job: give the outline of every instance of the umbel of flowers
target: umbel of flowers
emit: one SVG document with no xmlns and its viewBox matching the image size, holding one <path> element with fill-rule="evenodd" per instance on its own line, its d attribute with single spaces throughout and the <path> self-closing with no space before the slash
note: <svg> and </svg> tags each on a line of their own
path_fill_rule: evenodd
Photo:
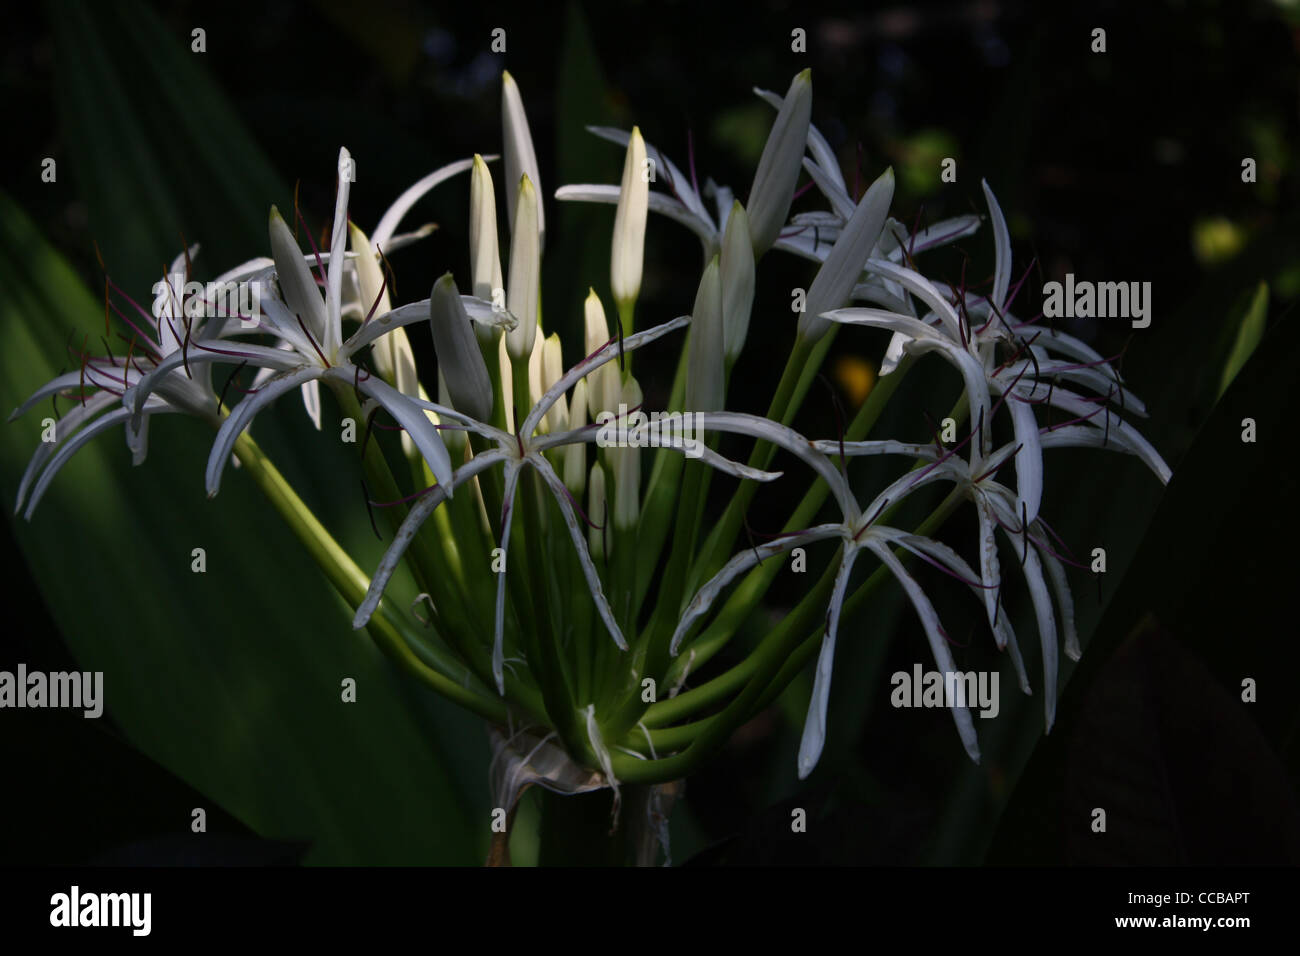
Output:
<svg viewBox="0 0 1300 956">
<path fill-rule="evenodd" d="M 1033 685 L 1000 598 L 1007 575 L 1023 578 L 1035 613 L 1046 729 L 1054 720 L 1059 652 L 1079 656 L 1064 550 L 1046 520 L 1043 474 L 1051 450 L 1070 445 L 1136 454 L 1164 482 L 1170 469 L 1127 419 L 1146 412 L 1113 367 L 1085 342 L 1019 314 L 1009 232 L 992 190 L 982 186 L 987 218 L 965 215 L 910 232 L 889 215 L 895 180 L 888 169 L 856 196 L 813 118 L 811 75 L 800 73 L 783 96 L 756 90 L 777 112 L 744 204 L 729 187 L 686 173 L 635 129 L 591 129 L 626 151 L 620 183 L 562 186 L 557 200 L 614 204 L 609 303 L 592 291 L 584 305 L 585 341 L 565 343 L 547 329 L 540 282 L 546 223 L 543 182 L 519 89 L 507 72 L 502 81 L 503 156 L 472 156 L 435 171 L 402 194 L 368 235 L 348 220 L 351 156 L 342 149 L 329 248 L 303 250 L 280 212 L 269 212 L 269 256 L 250 259 L 217 280 L 259 284 L 258 316 L 228 314 L 185 282 L 195 248 L 174 262 L 153 310 L 143 309 L 108 280 L 109 305 L 131 345 L 122 355 L 81 355 L 78 368 L 42 386 L 15 415 L 57 394 L 73 403 L 30 460 L 16 503 L 29 519 L 60 467 L 93 436 L 121 425 L 137 464 L 145 459 L 150 417 L 180 412 L 216 429 L 204 481 L 211 497 L 232 460 L 263 489 L 372 636 L 401 666 L 495 727 L 494 786 L 509 805 L 528 782 L 564 792 L 674 781 L 694 771 L 815 658 L 815 681 L 796 764 L 800 778 L 814 770 L 825 742 L 840 619 L 884 586 L 899 586 L 920 620 L 938 670 L 955 670 L 933 603 L 909 568 L 918 560 L 940 568 L 973 599 L 1026 694 Z M 391 525 L 386 554 L 369 575 L 334 540 L 254 442 L 249 426 L 278 399 L 296 391 L 319 428 L 322 383 L 366 431 L 361 453 L 369 488 Z M 744 358 L 759 268 L 769 255 L 796 255 L 812 264 L 803 309 L 783 333 L 790 355 L 765 410 L 728 408 L 728 386 Z M 880 378 L 841 436 L 804 436 L 790 427 L 842 324 L 889 332 Z M 468 259 L 449 263 L 427 298 L 393 307 L 385 255 L 428 232 L 396 232 L 416 203 L 437 186 L 470 206 Z M 882 411 L 911 367 L 925 359 L 951 367 L 957 437 L 920 445 L 873 434 Z M 638 315 L 646 228 L 665 221 L 698 237 L 704 267 L 677 315 Z M 730 669 L 706 671 L 787 565 L 769 558 L 810 545 L 822 561 L 801 599 Z M 929 249 L 970 236 L 984 226 L 993 238 L 995 269 L 986 292 L 926 278 L 918 262 Z M 757 487 L 785 482 L 792 507 L 778 536 L 753 546 L 741 532 Z M 645 346 L 679 351 L 665 409 L 645 410 L 635 354 Z M 865 455 L 898 462 L 895 479 L 863 496 L 850 483 L 854 460 Z M 935 484 L 949 492 L 920 525 L 897 524 L 901 503 Z M 977 537 L 950 546 L 933 535 L 958 506 L 974 509 Z M 429 619 L 383 597 L 398 571 L 414 577 Z M 964 701 L 949 705 L 962 748 L 978 761 L 978 737 Z M 418 325 L 431 333 L 438 368 L 417 370 L 408 335 Z M 248 387 L 215 392 L 213 365 L 256 368 Z M 790 214 L 803 177 L 815 185 L 827 208 Z M 647 411 L 697 428 L 700 441 L 671 424 L 646 446 Z M 370 434 L 379 418 L 401 429 L 400 451 Z M 745 462 L 720 454 L 724 433 L 749 446 Z M 713 483 L 729 483 L 725 509 L 705 509 Z M 605 442 L 611 420 L 625 441 Z M 762 314 L 790 314 L 785 301 Z"/>
</svg>

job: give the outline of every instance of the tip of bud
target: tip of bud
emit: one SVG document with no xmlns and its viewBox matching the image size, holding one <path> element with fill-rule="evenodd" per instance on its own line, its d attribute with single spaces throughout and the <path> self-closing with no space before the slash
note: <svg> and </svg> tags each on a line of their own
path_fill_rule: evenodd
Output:
<svg viewBox="0 0 1300 956">
<path fill-rule="evenodd" d="M 273 204 L 270 209 L 269 220 L 272 224 L 277 221 L 283 222 L 283 218 L 279 212 L 277 206 Z"/>
<path fill-rule="evenodd" d="M 503 70 L 502 77 L 503 84 L 514 85 L 515 82 L 509 70 Z"/>
<path fill-rule="evenodd" d="M 795 77 L 795 82 L 811 83 L 811 68 L 806 68 Z"/>
</svg>

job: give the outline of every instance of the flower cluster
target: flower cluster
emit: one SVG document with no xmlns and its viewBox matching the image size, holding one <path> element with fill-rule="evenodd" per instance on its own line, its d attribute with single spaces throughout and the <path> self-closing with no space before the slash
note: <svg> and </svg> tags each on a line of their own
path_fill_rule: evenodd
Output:
<svg viewBox="0 0 1300 956">
<path fill-rule="evenodd" d="M 1013 313 L 1024 278 L 1014 284 L 1010 234 L 993 192 L 983 185 L 996 262 L 987 292 L 927 279 L 916 262 L 927 250 L 971 236 L 982 220 L 969 214 L 911 232 L 890 215 L 895 179 L 888 169 L 857 196 L 812 118 L 812 82 L 805 70 L 783 95 L 756 91 L 777 113 L 744 204 L 731 189 L 682 170 L 634 129 L 591 129 L 625 150 L 621 183 L 566 185 L 555 198 L 616 205 L 610 265 L 614 326 L 594 289 L 585 302 L 582 348 L 545 332 L 541 285 L 546 220 L 539 166 L 519 89 L 507 72 L 502 90 L 505 243 L 489 156 L 473 156 L 437 170 L 402 194 L 369 236 L 348 221 L 351 156 L 342 149 L 329 248 L 304 252 L 280 213 L 270 209 L 269 256 L 244 263 L 218 280 L 262 283 L 258 320 L 192 308 L 184 287 L 169 286 L 150 313 L 109 284 L 108 306 L 124 327 L 125 353 L 91 357 L 37 391 L 18 413 L 53 395 L 75 399 L 22 478 L 17 504 L 29 517 L 61 465 L 94 435 L 121 423 L 137 463 L 144 458 L 148 419 L 181 411 L 217 429 L 205 475 L 208 495 L 217 495 L 226 462 L 255 447 L 246 433 L 258 413 L 296 389 L 319 428 L 323 382 L 346 413 L 370 423 L 382 411 L 403 433 L 400 459 L 376 441 L 362 443 L 367 478 L 391 519 L 392 537 L 377 570 L 349 596 L 357 629 L 396 619 L 404 642 L 447 691 L 500 727 L 499 748 L 532 747 L 510 762 L 512 784 L 540 746 L 586 770 L 536 775 L 544 786 L 562 779 L 662 783 L 686 775 L 780 691 L 816 651 L 815 681 L 796 769 L 810 774 L 824 748 L 837 635 L 860 557 L 881 567 L 859 594 L 892 577 L 915 608 L 940 671 L 955 669 L 934 604 L 907 566 L 913 558 L 936 566 L 971 590 L 1026 693 L 1031 684 L 1001 598 L 1007 549 L 1028 589 L 1039 635 L 1046 725 L 1052 727 L 1058 678 L 1058 635 L 1070 657 L 1080 653 L 1062 547 L 1043 517 L 1045 452 L 1063 446 L 1107 448 L 1136 455 L 1164 482 L 1170 469 L 1124 416 L 1145 412 L 1111 364 L 1083 341 Z M 764 415 L 727 409 L 728 388 L 751 326 L 758 266 L 769 252 L 793 255 L 816 265 L 798 320 L 790 324 L 790 360 Z M 460 286 L 450 269 L 423 300 L 392 307 L 386 255 L 426 233 L 395 234 L 402 220 L 431 189 L 468 172 L 468 269 Z M 810 440 L 791 425 L 840 324 L 891 332 L 873 393 L 841 437 Z M 961 382 L 953 418 L 964 423 L 961 438 L 924 444 L 868 437 L 899 379 L 930 353 L 952 366 Z M 765 595 L 781 565 L 766 558 L 825 540 L 837 553 L 805 597 L 742 662 L 689 689 L 686 684 L 729 640 Z M 704 265 L 685 314 L 636 328 L 649 211 L 687 227 L 701 242 Z M 690 413 L 705 439 L 685 455 L 686 441 L 598 443 L 599 423 L 640 415 L 644 393 L 631 368 L 637 351 L 662 340 L 681 349 L 665 413 Z M 805 489 L 778 537 L 736 550 L 755 488 L 780 479 Z M 395 574 L 409 573 L 433 609 L 428 636 L 383 600 Z M 896 479 L 867 497 L 854 493 L 847 464 L 861 456 L 892 456 L 905 462 Z M 970 502 L 979 521 L 972 561 L 933 534 L 958 502 Z M 951 485 L 949 498 L 918 528 L 891 525 L 901 501 L 935 484 Z M 258 369 L 240 401 L 228 406 L 211 382 L 217 364 Z M 437 359 L 436 376 L 418 374 L 407 330 L 427 325 Z M 963 703 L 951 705 L 966 753 L 980 758 L 973 720 Z M 829 208 L 790 215 L 805 173 Z M 722 514 L 705 514 L 713 480 L 738 482 Z M 306 541 L 323 540 L 298 503 L 283 510 Z M 753 440 L 746 463 L 719 453 L 724 434 Z M 312 547 L 311 554 L 339 580 L 337 548 Z M 191 249 L 168 272 L 189 277 Z M 771 469 L 779 453 L 796 467 L 789 474 Z M 817 521 L 829 496 L 834 517 Z"/>
</svg>

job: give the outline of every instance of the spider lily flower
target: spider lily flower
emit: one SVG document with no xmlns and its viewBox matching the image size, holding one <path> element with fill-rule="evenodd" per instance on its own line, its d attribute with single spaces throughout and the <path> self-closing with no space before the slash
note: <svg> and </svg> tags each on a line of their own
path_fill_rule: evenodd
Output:
<svg viewBox="0 0 1300 956">
<path fill-rule="evenodd" d="M 554 382 L 528 412 L 513 435 L 445 406 L 419 401 L 418 405 L 436 412 L 447 423 L 455 423 L 494 442 L 496 447 L 480 453 L 456 470 L 452 477 L 429 488 L 412 506 L 373 575 L 370 586 L 353 619 L 354 628 L 363 627 L 375 611 L 392 576 L 416 532 L 454 488 L 488 468 L 503 464 L 505 474 L 499 545 L 508 551 L 520 474 L 525 466 L 535 469 L 559 507 L 597 611 L 616 646 L 625 650 L 627 645 L 602 586 L 568 488 L 544 453 L 550 450 L 597 440 L 598 430 L 590 425 L 553 434 L 540 434 L 541 421 L 556 403 L 582 379 L 617 358 L 621 350 L 618 341 L 609 341 Z M 504 693 L 504 612 L 506 572 L 497 575 L 492 672 L 499 692 Z M 780 474 L 761 471 L 731 461 L 705 448 L 701 458 L 717 469 L 736 476 L 761 481 L 775 480 Z M 623 339 L 621 351 L 632 351 L 688 324 L 689 318 L 684 316 Z M 607 493 L 599 464 L 592 472 L 590 495 Z M 617 502 L 622 477 L 616 476 L 614 494 Z"/>
<path fill-rule="evenodd" d="M 199 246 L 193 246 L 173 261 L 163 279 L 155 315 L 124 295 L 137 316 L 133 317 L 111 302 L 111 308 L 134 334 L 124 355 L 84 356 L 79 370 L 61 374 L 39 388 L 10 415 L 11 422 L 45 399 L 58 396 L 73 397 L 77 403 L 54 424 L 54 440 L 40 442 L 21 478 L 15 504 L 15 515 L 26 507 L 25 518 L 29 521 L 56 474 L 91 439 L 114 426 L 123 425 L 134 465 L 140 465 L 147 456 L 149 419 L 155 414 L 182 413 L 217 423 L 217 397 L 211 385 L 210 368 L 198 362 L 191 365 L 170 361 L 170 370 L 159 377 L 156 391 L 134 416 L 131 409 L 133 392 L 140 381 L 174 356 L 183 356 L 186 349 L 208 347 L 229 326 L 222 318 L 210 320 L 191 314 L 182 281 Z"/>
<path fill-rule="evenodd" d="M 1061 426 L 1081 422 L 1120 449 L 1136 455 L 1166 484 L 1172 473 L 1157 452 L 1137 431 L 1109 407 L 1113 400 L 1144 415 L 1144 405 L 1126 389 L 1110 365 L 1087 345 L 1069 336 L 1015 321 L 1008 310 L 1016 291 L 1011 289 L 1010 241 L 1004 218 L 990 188 L 983 183 L 997 250 L 992 294 L 980 302 L 960 290 L 937 286 L 913 270 L 884 259 L 868 260 L 867 269 L 900 291 L 884 299 L 905 311 L 853 307 L 822 313 L 827 320 L 886 328 L 895 333 L 886 356 L 937 351 L 961 370 L 979 440 L 972 447 L 972 468 L 990 450 L 992 430 L 990 395 L 1004 396 L 1019 448 L 1016 457 L 1018 511 L 1032 524 L 1041 504 L 1043 469 L 1040 432 L 1034 406 L 1059 409 L 1073 416 Z M 1056 384 L 1058 379 L 1106 389 L 1104 395 L 1092 400 Z M 1073 363 L 1051 359 L 1049 350 L 1062 352 L 1079 360 Z M 1010 357 L 998 365 L 997 348 L 1013 350 Z M 926 308 L 922 316 L 917 318 L 913 297 Z M 866 295 L 879 301 L 879 292 L 872 290 Z M 988 316 L 980 326 L 971 317 Z"/>
<path fill-rule="evenodd" d="M 611 251 L 611 285 L 615 298 L 621 309 L 625 309 L 636 300 L 641 286 L 649 186 L 645 144 L 638 127 L 633 127 L 627 149 L 615 219 Z"/>
<path fill-rule="evenodd" d="M 240 342 L 221 349 L 211 348 L 167 356 L 135 388 L 135 412 L 142 413 L 145 401 L 166 374 L 187 360 L 191 363 L 242 363 L 273 371 L 253 394 L 241 401 L 221 425 L 207 464 L 206 481 L 209 497 L 217 493 L 223 468 L 236 440 L 258 412 L 289 391 L 312 381 L 327 381 L 358 390 L 384 408 L 408 434 L 440 483 L 451 481 L 451 460 L 435 425 L 428 418 L 418 398 L 404 394 L 352 362 L 352 357 L 384 336 L 415 321 L 429 321 L 429 300 L 398 309 L 363 323 L 346 341 L 339 341 L 346 212 L 349 184 L 345 176 L 339 185 L 324 301 L 311 277 L 306 261 L 280 215 L 272 207 L 269 228 L 279 295 L 265 296 L 261 304 L 267 329 L 289 346 L 287 350 Z M 479 321 L 498 322 L 505 321 L 490 304 L 470 297 L 463 299 Z M 348 157 L 345 149 L 340 154 L 341 164 Z"/>
<path fill-rule="evenodd" d="M 505 170 L 509 224 L 513 235 L 516 228 L 520 195 L 515 191 L 522 178 L 526 176 L 535 189 L 540 190 L 539 170 L 530 130 L 519 89 L 510 73 L 502 71 L 502 110 Z M 535 214 L 538 249 L 544 247 L 545 225 L 544 212 L 539 198 Z"/>
<path fill-rule="evenodd" d="M 722 293 L 723 336 L 726 366 L 730 368 L 737 359 L 746 339 L 755 292 L 755 259 L 749 237 L 748 217 L 740 201 L 735 201 L 724 231 L 719 263 Z"/>
<path fill-rule="evenodd" d="M 1045 730 L 1050 733 L 1055 717 L 1058 669 L 1057 629 L 1052 600 L 1054 594 L 1059 611 L 1066 655 L 1077 661 L 1080 655 L 1072 598 L 1061 557 L 1052 546 L 1048 527 L 1041 517 L 1025 525 L 1017 494 L 994 479 L 997 471 L 1017 453 L 1017 445 L 1006 445 L 990 455 L 978 473 L 952 449 L 890 441 L 845 442 L 819 441 L 813 447 L 826 454 L 851 457 L 878 454 L 901 454 L 930 465 L 910 475 L 909 491 L 939 480 L 951 480 L 976 507 L 979 531 L 980 583 L 988 621 L 1000 649 L 1009 649 L 1023 692 L 1031 692 L 1016 638 L 999 600 L 1002 582 L 995 533 L 1000 530 L 1008 546 L 1016 555 L 1034 607 L 1043 660 Z M 1069 436 L 1064 436 L 1059 445 L 1067 445 Z"/>
<path fill-rule="evenodd" d="M 771 442 L 806 462 L 828 486 L 840 510 L 842 520 L 785 535 L 736 555 L 699 589 L 686 608 L 672 638 L 669 651 L 676 655 L 694 623 L 707 613 L 719 594 L 733 581 L 768 557 L 821 540 L 840 540 L 841 552 L 831 594 L 813 690 L 798 756 L 798 775 L 802 780 L 813 770 L 824 746 L 827 710 L 838 624 L 853 565 L 862 550 L 870 551 L 900 583 L 920 618 L 940 672 L 956 670 L 937 615 L 928 597 L 892 551 L 899 546 L 939 566 L 978 590 L 977 576 L 956 552 L 937 541 L 879 524 L 877 520 L 887 505 L 899 502 L 918 486 L 913 475 L 905 475 L 878 495 L 865 509 L 859 506 L 843 474 L 813 443 L 789 427 L 757 416 L 726 412 L 702 413 L 705 429 L 742 434 Z M 969 710 L 953 701 L 949 705 L 962 742 L 972 760 L 980 760 L 977 739 Z"/>
<path fill-rule="evenodd" d="M 812 98 L 811 71 L 806 69 L 794 78 L 781 106 L 760 158 L 747 203 L 751 238 L 756 259 L 771 248 L 786 221 L 793 200 L 795 187 L 807 143 L 811 117 Z"/>
</svg>

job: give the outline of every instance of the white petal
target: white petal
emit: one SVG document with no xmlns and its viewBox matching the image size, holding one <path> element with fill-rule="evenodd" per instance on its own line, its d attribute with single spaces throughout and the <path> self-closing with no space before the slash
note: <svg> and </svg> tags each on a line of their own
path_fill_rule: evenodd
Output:
<svg viewBox="0 0 1300 956">
<path fill-rule="evenodd" d="M 747 435 L 770 442 L 794 454 L 819 473 L 829 487 L 847 522 L 855 522 L 860 515 L 860 510 L 844 476 L 826 456 L 817 451 L 807 439 L 789 427 L 762 417 L 740 413 L 722 412 L 707 412 L 698 414 L 697 420 L 702 419 L 705 427 L 713 430 Z"/>
<path fill-rule="evenodd" d="M 450 457 L 436 427 L 429 420 L 417 398 L 404 395 L 374 375 L 362 377 L 352 374 L 354 370 L 336 367 L 331 370 L 332 376 L 348 385 L 355 384 L 359 390 L 377 400 L 410 436 L 439 483 L 451 485 L 453 474 Z M 447 494 L 450 498 L 454 489 L 449 487 Z"/>
<path fill-rule="evenodd" d="M 322 374 L 322 369 L 313 367 L 301 367 L 275 374 L 256 392 L 245 397 L 231 412 L 219 429 L 207 462 L 205 480 L 208 497 L 214 497 L 219 490 L 221 475 L 239 436 L 249 424 L 258 411 L 272 403 L 283 394 Z"/>
<path fill-rule="evenodd" d="M 847 542 L 835 579 L 828 610 L 826 626 L 816 668 L 814 685 L 802 734 L 797 761 L 798 778 L 803 780 L 812 772 L 824 748 L 829 697 L 838 624 L 847 586 L 858 548 Z"/>
<path fill-rule="evenodd" d="M 883 259 L 870 259 L 866 265 L 866 270 L 885 277 L 899 284 L 922 301 L 941 319 L 951 341 L 961 344 L 964 334 L 959 316 L 951 305 L 928 279 L 913 270 Z"/>
<path fill-rule="evenodd" d="M 944 674 L 955 672 L 956 667 L 946 640 L 942 634 L 938 616 L 924 591 L 908 573 L 889 547 L 868 533 L 864 545 L 874 553 L 890 571 L 903 587 L 922 623 L 939 671 Z M 954 699 L 950 708 L 961 740 L 970 758 L 978 764 L 980 756 L 973 720 L 967 707 L 957 705 Z"/>
<path fill-rule="evenodd" d="M 387 241 L 392 237 L 401 221 L 418 200 L 435 187 L 446 180 L 472 168 L 473 159 L 464 159 L 445 166 L 427 175 L 404 191 L 382 216 L 371 236 L 371 245 L 382 246 L 386 253 L 398 247 Z M 486 161 L 493 161 L 497 156 L 484 156 Z"/>
<path fill-rule="evenodd" d="M 498 692 L 504 696 L 504 612 L 506 572 L 497 575 L 497 586 L 495 602 L 494 633 L 492 664 L 493 673 Z M 516 462 L 507 460 L 505 474 L 501 536 L 499 546 L 508 559 L 510 534 L 516 497 L 518 477 L 521 466 Z"/>
<path fill-rule="evenodd" d="M 447 485 L 439 484 L 428 491 L 413 504 L 395 534 L 371 580 L 366 595 L 358 607 L 353 620 L 353 628 L 364 627 L 378 606 L 384 592 L 402 557 L 425 520 L 446 498 Z M 475 475 L 504 460 L 506 455 L 497 449 L 476 456 L 456 471 L 450 486 L 459 485 Z"/>
<path fill-rule="evenodd" d="M 713 223 L 703 202 L 696 192 L 690 179 L 661 151 L 651 143 L 645 142 L 646 155 L 655 162 L 656 167 L 667 171 L 666 183 L 680 199 L 679 203 L 697 222 L 708 226 L 710 233 L 714 232 Z M 597 136 L 624 147 L 628 145 L 631 137 L 630 132 L 610 127 L 588 126 L 586 130 Z M 674 198 L 659 193 L 664 200 Z M 655 193 L 651 193 L 652 203 Z"/>
<path fill-rule="evenodd" d="M 60 443 L 57 450 L 41 474 L 32 490 L 25 514 L 25 518 L 30 521 L 35 510 L 55 475 L 85 443 L 100 433 L 118 424 L 123 424 L 129 419 L 130 411 L 119 407 L 103 415 L 88 424 L 68 439 Z M 161 412 L 167 411 L 165 406 L 161 406 L 155 410 Z"/>
<path fill-rule="evenodd" d="M 672 219 L 692 230 L 707 246 L 718 243 L 718 234 L 710 221 L 702 220 L 687 207 L 673 197 L 652 191 L 648 195 L 648 210 Z M 563 201 L 579 201 L 617 204 L 621 188 L 611 185 L 581 184 L 563 186 L 554 193 L 557 199 Z"/>
<path fill-rule="evenodd" d="M 1043 486 L 1043 462 L 1037 421 L 1032 404 L 1010 396 L 1005 403 L 1010 410 L 1016 440 L 1020 447 L 1015 456 L 1016 464 L 1017 506 L 1024 520 L 1031 524 L 1036 520 L 1041 502 Z"/>
<path fill-rule="evenodd" d="M 273 206 L 270 213 L 269 228 L 271 249 L 276 266 L 275 274 L 282 294 L 291 314 L 296 314 L 318 345 L 322 343 L 327 323 L 326 307 L 299 246 L 277 209 Z M 270 303 L 262 303 L 263 310 Z M 290 326 L 286 320 L 282 325 Z"/>
<path fill-rule="evenodd" d="M 1009 234 L 1004 216 L 986 180 L 981 180 L 982 189 L 989 209 L 995 243 L 995 270 L 992 294 L 991 298 L 998 310 L 1004 310 L 1010 282 L 1011 266 L 1011 250 Z"/>
<path fill-rule="evenodd" d="M 65 441 L 87 422 L 118 401 L 116 396 L 107 392 L 100 392 L 87 397 L 84 403 L 79 402 L 55 422 L 55 442 L 39 442 L 22 476 L 16 499 L 14 513 L 18 514 L 22 509 L 29 487 L 47 461 L 57 451 L 59 444 Z"/>
<path fill-rule="evenodd" d="M 841 536 L 843 532 L 842 526 L 837 524 L 825 524 L 774 539 L 735 555 L 707 582 L 700 588 L 686 608 L 674 632 L 670 645 L 670 654 L 677 655 L 681 642 L 696 620 L 706 614 L 720 593 L 737 577 L 759 564 L 761 560 L 802 545 Z"/>
<path fill-rule="evenodd" d="M 349 171 L 352 159 L 346 148 L 341 148 L 338 161 L 339 172 L 335 211 L 331 236 L 330 261 L 327 268 L 327 291 L 326 298 L 327 322 L 323 345 L 323 349 L 327 357 L 334 358 L 341 343 L 341 312 L 343 261 L 348 239 L 347 220 L 347 208 L 352 177 Z"/>
</svg>

